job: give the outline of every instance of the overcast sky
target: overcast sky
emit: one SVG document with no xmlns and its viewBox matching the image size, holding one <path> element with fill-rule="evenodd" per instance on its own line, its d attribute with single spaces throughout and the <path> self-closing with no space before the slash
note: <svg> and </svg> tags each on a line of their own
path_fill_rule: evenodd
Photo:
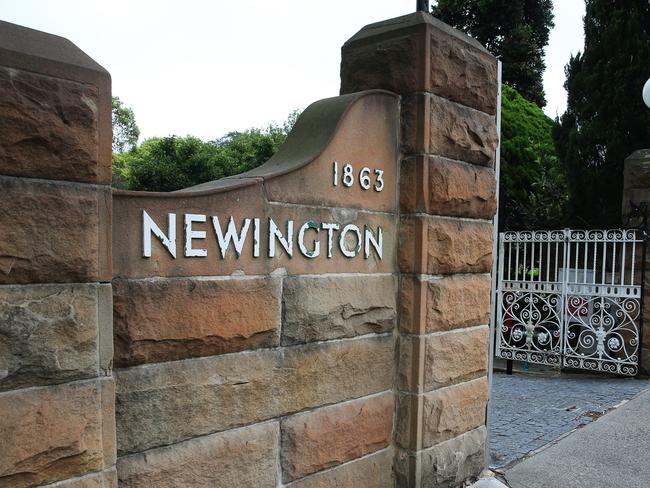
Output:
<svg viewBox="0 0 650 488">
<path fill-rule="evenodd" d="M 192 134 L 206 140 L 214 139 L 230 131 L 265 126 L 272 122 L 282 122 L 292 110 L 305 107 L 316 100 L 339 94 L 340 46 L 364 25 L 415 11 L 416 0 L 328 0 L 317 2 L 302 0 L 102 0 L 0 0 L 0 19 L 63 36 L 72 41 L 111 73 L 114 93 L 134 110 L 143 137 Z M 584 11 L 584 0 L 555 0 L 555 24 L 547 50 L 544 83 L 548 105 L 545 112 L 552 117 L 565 111 L 564 69 L 569 57 L 583 48 L 582 18 Z"/>
</svg>

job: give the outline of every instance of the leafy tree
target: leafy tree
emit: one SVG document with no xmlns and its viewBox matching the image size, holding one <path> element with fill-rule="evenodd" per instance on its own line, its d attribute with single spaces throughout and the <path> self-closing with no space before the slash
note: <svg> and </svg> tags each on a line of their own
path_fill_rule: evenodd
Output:
<svg viewBox="0 0 650 488">
<path fill-rule="evenodd" d="M 211 142 L 204 142 L 193 136 L 181 137 L 174 136 L 148 139 L 131 151 L 117 155 L 114 159 L 114 171 L 119 172 L 123 188 L 147 191 L 173 191 L 228 176 L 236 175 L 254 168 L 266 162 L 283 144 L 297 117 L 298 112 L 293 112 L 282 126 L 272 125 L 265 129 L 251 129 L 241 132 L 232 132 Z"/>
<path fill-rule="evenodd" d="M 524 99 L 517 91 L 507 85 L 503 85 L 502 100 L 502 123 L 500 205 L 500 229 L 523 229 L 558 228 L 564 226 L 568 199 L 563 170 L 556 157 L 552 136 L 553 121 L 545 115 L 537 105 Z"/>
<path fill-rule="evenodd" d="M 565 87 L 568 93 L 567 111 L 561 117 L 553 133 L 558 155 L 566 166 L 573 210 L 572 224 L 591 227 L 618 226 L 621 220 L 622 176 L 624 159 L 635 150 L 650 147 L 650 111 L 642 104 L 641 89 L 648 76 L 650 64 L 650 6 L 647 0 L 630 0 L 623 2 L 608 0 L 587 0 L 584 22 L 585 40 L 584 51 L 571 58 L 565 70 L 567 76 Z"/>
<path fill-rule="evenodd" d="M 113 130 L 112 143 L 112 151 L 118 153 L 122 153 L 133 149 L 137 144 L 140 132 L 135 120 L 135 116 L 132 109 L 125 106 L 118 97 L 112 97 L 112 126 Z"/>
<path fill-rule="evenodd" d="M 438 0 L 436 5 L 432 8 L 432 14 L 445 22 L 477 39 L 492 53 L 500 58 L 503 64 L 503 80 L 518 91 L 525 98 L 534 102 L 541 107 L 546 105 L 543 87 L 542 76 L 545 68 L 544 49 L 548 42 L 550 29 L 553 25 L 552 0 Z"/>
</svg>

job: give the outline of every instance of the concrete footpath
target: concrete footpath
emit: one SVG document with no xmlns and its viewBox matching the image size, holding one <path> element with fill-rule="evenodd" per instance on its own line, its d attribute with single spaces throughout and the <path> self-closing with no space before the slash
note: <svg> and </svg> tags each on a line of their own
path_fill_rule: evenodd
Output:
<svg viewBox="0 0 650 488">
<path fill-rule="evenodd" d="M 560 440 L 555 444 L 540 451 L 505 471 L 506 482 L 510 488 L 625 488 L 650 486 L 650 390 L 646 390 L 625 404 L 595 421 L 573 432 Z"/>
</svg>

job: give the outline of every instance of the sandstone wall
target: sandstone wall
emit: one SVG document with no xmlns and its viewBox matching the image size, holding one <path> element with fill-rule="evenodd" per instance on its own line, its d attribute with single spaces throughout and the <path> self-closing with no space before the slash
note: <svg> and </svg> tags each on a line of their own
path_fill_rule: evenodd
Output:
<svg viewBox="0 0 650 488">
<path fill-rule="evenodd" d="M 171 194 L 114 193 L 114 291 L 116 402 L 119 484 L 124 487 L 325 487 L 336 486 L 393 487 L 392 442 L 395 419 L 395 335 L 398 314 L 396 260 L 399 97 L 388 92 L 370 91 L 319 102 L 305 110 L 285 146 L 268 164 L 251 173 Z M 169 214 L 175 214 L 175 256 L 158 239 L 151 242 L 151 257 L 143 257 L 143 217 L 145 211 L 169 238 Z M 237 233 L 250 226 L 238 252 L 233 244 L 223 250 L 214 225 L 225 228 L 231 217 Z M 188 214 L 201 215 L 190 231 L 204 233 L 190 241 L 192 247 L 206 252 L 187 252 Z M 293 245 L 291 255 L 272 234 L 271 219 Z M 372 168 L 371 188 L 363 189 L 359 175 L 362 167 Z M 342 184 L 344 165 L 354 166 L 354 184 Z M 367 230 L 377 239 L 381 228 L 381 254 L 366 240 Z M 360 241 L 351 230 L 342 241 L 343 229 L 351 224 L 360 231 Z"/>
<path fill-rule="evenodd" d="M 488 338 L 492 252 L 492 218 L 496 209 L 494 160 L 498 137 L 495 120 L 498 87 L 496 59 L 476 42 L 426 14 L 419 13 L 364 27 L 342 47 L 342 94 L 377 87 L 401 94 L 400 229 L 398 260 L 400 282 L 398 300 L 399 313 L 396 394 L 396 427 L 394 432 L 396 485 L 407 487 L 457 486 L 483 469 L 486 437 Z"/>
<path fill-rule="evenodd" d="M 477 44 L 429 16 L 419 13 L 362 28 L 343 48 L 341 96 L 316 102 L 302 114 L 286 143 L 268 163 L 248 173 L 172 193 L 110 191 L 110 78 L 103 69 L 64 39 L 3 23 L 0 45 L 0 287 L 0 439 L 0 486 L 149 487 L 455 487 L 479 473 L 484 463 L 487 348 L 492 233 L 491 220 L 495 210 L 496 60 Z"/>
<path fill-rule="evenodd" d="M 12 488 L 53 484 L 59 487 L 117 487 L 115 460 L 114 381 L 112 375 L 111 206 L 111 95 L 109 74 L 67 40 L 0 21 L 0 486 Z"/>
</svg>

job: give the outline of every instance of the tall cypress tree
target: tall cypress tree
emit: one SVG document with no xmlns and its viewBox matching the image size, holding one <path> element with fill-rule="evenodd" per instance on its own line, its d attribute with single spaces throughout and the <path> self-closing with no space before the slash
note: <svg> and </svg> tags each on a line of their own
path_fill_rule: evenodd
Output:
<svg viewBox="0 0 650 488">
<path fill-rule="evenodd" d="M 585 42 L 584 51 L 571 58 L 566 68 L 567 78 L 565 84 L 568 93 L 567 110 L 562 116 L 553 134 L 559 159 L 566 167 L 573 211 L 572 225 L 583 227 L 605 227 L 618 226 L 621 220 L 622 176 L 624 159 L 635 150 L 650 147 L 650 110 L 642 103 L 641 90 L 650 73 L 650 6 L 647 0 L 586 0 L 586 14 L 584 20 Z"/>
<path fill-rule="evenodd" d="M 550 28 L 554 27 L 552 0 L 438 0 L 431 13 L 445 22 L 477 39 L 494 55 L 500 57 L 503 64 L 503 81 L 513 87 L 525 98 L 541 107 L 546 105 L 542 78 L 545 67 L 544 58 L 544 49 L 548 42 Z"/>
</svg>

